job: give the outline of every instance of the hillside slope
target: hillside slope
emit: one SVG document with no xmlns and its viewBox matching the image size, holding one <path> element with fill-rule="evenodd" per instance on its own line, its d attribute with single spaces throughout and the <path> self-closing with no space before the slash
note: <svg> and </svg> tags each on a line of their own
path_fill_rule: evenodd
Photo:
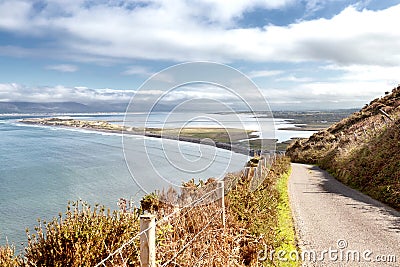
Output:
<svg viewBox="0 0 400 267">
<path fill-rule="evenodd" d="M 374 198 L 386 203 L 400 211 L 400 86 L 393 90 L 384 97 L 376 99 L 359 111 L 326 129 L 314 134 L 308 139 L 295 141 L 287 148 L 287 153 L 294 162 L 309 163 L 316 164 L 329 171 L 338 179 L 344 183 L 358 189 Z"/>
</svg>

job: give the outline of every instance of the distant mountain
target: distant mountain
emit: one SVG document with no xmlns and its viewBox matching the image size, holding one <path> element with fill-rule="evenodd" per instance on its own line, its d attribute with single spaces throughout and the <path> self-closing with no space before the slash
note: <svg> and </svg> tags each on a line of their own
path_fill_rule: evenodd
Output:
<svg viewBox="0 0 400 267">
<path fill-rule="evenodd" d="M 345 183 L 368 194 L 372 197 L 389 204 L 400 211 L 400 86 L 390 92 L 386 92 L 386 96 L 374 100 L 359 111 L 333 125 L 327 129 L 314 134 L 310 138 L 293 142 L 287 149 L 287 153 L 293 161 L 297 162 L 317 164 L 333 173 L 336 178 Z"/>
<path fill-rule="evenodd" d="M 84 104 L 76 102 L 6 102 L 0 102 L 0 113 L 81 113 L 104 112 L 125 112 L 128 106 L 128 103 L 95 102 L 88 104 Z M 158 104 L 151 112 L 162 112 L 171 111 L 174 106 L 170 105 Z M 138 103 L 134 105 L 136 106 L 130 108 L 130 111 L 136 112 L 140 112 L 149 109 L 149 105 Z"/>
<path fill-rule="evenodd" d="M 126 111 L 127 103 L 99 103 L 85 104 L 74 102 L 43 102 L 39 103 L 33 102 L 0 102 L 0 113 L 72 113 L 101 112 L 121 112 Z"/>
</svg>

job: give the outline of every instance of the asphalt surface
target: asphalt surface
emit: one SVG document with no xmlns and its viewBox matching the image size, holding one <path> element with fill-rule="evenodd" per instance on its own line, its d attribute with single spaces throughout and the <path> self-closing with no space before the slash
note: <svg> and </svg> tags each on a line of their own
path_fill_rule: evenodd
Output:
<svg viewBox="0 0 400 267">
<path fill-rule="evenodd" d="M 303 266 L 400 266 L 400 213 L 365 195 L 344 185 L 319 168 L 311 165 L 297 164 L 292 164 L 292 172 L 289 182 L 289 194 L 299 246 L 304 256 Z"/>
</svg>

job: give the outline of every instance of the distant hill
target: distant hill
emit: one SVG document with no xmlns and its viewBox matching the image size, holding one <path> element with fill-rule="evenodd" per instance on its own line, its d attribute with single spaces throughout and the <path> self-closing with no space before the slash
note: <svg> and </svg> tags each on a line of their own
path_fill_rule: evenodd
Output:
<svg viewBox="0 0 400 267">
<path fill-rule="evenodd" d="M 328 170 L 341 181 L 368 194 L 374 198 L 387 203 L 400 211 L 400 86 L 390 92 L 386 92 L 386 96 L 374 100 L 359 111 L 344 119 L 325 130 L 317 132 L 307 139 L 294 141 L 287 149 L 287 154 L 291 157 L 292 161 L 297 162 L 317 164 L 323 168 Z"/>
<path fill-rule="evenodd" d="M 93 102 L 88 104 L 84 104 L 76 102 L 0 102 L 0 113 L 82 113 L 105 112 L 125 112 L 128 106 L 128 102 L 124 103 L 124 102 L 117 103 L 107 102 Z M 163 104 L 159 104 L 153 108 L 152 112 L 159 112 L 170 111 L 175 107 Z M 136 103 L 135 105 L 130 107 L 130 111 L 135 112 L 149 109 L 148 105 L 144 105 L 140 103 Z"/>
<path fill-rule="evenodd" d="M 99 103 L 83 104 L 75 102 L 44 102 L 40 103 L 34 102 L 0 102 L 0 113 L 71 113 L 75 112 L 79 113 L 90 112 L 121 112 L 126 111 L 127 103 Z"/>
</svg>

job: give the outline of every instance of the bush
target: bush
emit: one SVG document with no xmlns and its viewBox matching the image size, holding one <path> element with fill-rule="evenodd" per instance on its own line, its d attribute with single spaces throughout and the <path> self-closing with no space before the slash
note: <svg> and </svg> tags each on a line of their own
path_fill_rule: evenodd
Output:
<svg viewBox="0 0 400 267">
<path fill-rule="evenodd" d="M 15 248 L 12 246 L 7 245 L 3 247 L 0 247 L 0 266 L 3 267 L 10 267 L 19 266 L 23 264 L 21 257 L 15 255 Z"/>
<path fill-rule="evenodd" d="M 109 209 L 105 214 L 105 207 L 96 205 L 93 209 L 85 202 L 78 201 L 68 205 L 64 219 L 61 215 L 48 223 L 39 221 L 39 225 L 35 229 L 35 233 L 31 234 L 27 230 L 28 240 L 28 245 L 25 251 L 25 255 L 28 266 L 93 266 L 110 253 L 119 248 L 122 244 L 136 235 L 139 231 L 138 212 L 128 213 L 117 211 L 111 213 Z M 138 247 L 134 245 L 126 248 L 123 252 L 124 256 L 124 260 L 130 264 L 138 263 Z M 122 259 L 117 259 L 114 261 L 122 263 Z"/>
</svg>

